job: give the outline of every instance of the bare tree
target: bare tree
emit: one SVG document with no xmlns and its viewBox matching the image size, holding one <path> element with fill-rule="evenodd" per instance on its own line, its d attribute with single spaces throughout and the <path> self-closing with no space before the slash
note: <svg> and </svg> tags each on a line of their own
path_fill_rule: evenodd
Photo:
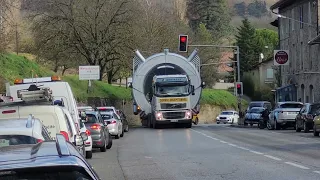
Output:
<svg viewBox="0 0 320 180">
<path fill-rule="evenodd" d="M 123 59 L 123 52 L 131 50 L 131 43 L 129 36 L 131 35 L 129 32 L 131 26 L 132 12 L 130 8 L 131 2 L 130 0 L 77 0 L 47 0 L 46 7 L 42 7 L 42 12 L 34 14 L 32 17 L 34 21 L 34 31 L 51 32 L 44 34 L 44 42 L 52 45 L 58 43 L 53 40 L 59 38 L 63 39 L 63 46 L 70 50 L 79 54 L 84 58 L 89 65 L 100 65 L 100 80 L 102 80 L 104 74 L 107 70 L 108 75 L 113 75 L 118 69 L 118 64 L 120 64 Z M 112 78 L 108 78 L 109 83 L 111 83 Z"/>
</svg>

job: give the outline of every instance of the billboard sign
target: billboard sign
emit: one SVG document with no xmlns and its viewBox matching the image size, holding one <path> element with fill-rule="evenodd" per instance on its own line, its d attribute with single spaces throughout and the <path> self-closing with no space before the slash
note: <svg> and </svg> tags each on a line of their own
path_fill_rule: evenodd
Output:
<svg viewBox="0 0 320 180">
<path fill-rule="evenodd" d="M 289 51 L 287 50 L 274 50 L 274 65 L 276 66 L 285 65 L 289 65 Z"/>
<path fill-rule="evenodd" d="M 99 80 L 100 78 L 100 66 L 79 66 L 79 80 Z"/>
</svg>

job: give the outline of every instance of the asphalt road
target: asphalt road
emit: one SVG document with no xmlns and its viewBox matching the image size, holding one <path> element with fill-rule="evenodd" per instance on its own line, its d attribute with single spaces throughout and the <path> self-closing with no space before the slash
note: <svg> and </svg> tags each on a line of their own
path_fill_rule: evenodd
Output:
<svg viewBox="0 0 320 180">
<path fill-rule="evenodd" d="M 202 125 L 198 126 L 193 126 L 192 129 L 178 128 L 155 129 L 140 128 L 132 129 L 124 137 L 114 141 L 113 147 L 105 153 L 97 152 L 93 154 L 93 159 L 89 161 L 102 179 L 111 180 L 145 180 L 149 179 L 182 180 L 225 180 L 297 180 L 320 179 L 320 138 L 313 137 L 312 133 L 297 133 L 293 130 L 284 130 L 274 131 L 262 130 L 255 128 L 239 128 L 222 125 Z"/>
</svg>

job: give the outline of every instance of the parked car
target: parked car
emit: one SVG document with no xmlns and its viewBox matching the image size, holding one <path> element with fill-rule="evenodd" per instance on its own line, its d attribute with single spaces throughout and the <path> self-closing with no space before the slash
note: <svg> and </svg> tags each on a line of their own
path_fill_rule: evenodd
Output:
<svg viewBox="0 0 320 180">
<path fill-rule="evenodd" d="M 268 109 L 270 112 L 272 109 L 272 104 L 270 102 L 266 101 L 254 101 L 250 102 L 246 111 L 246 112 L 250 110 L 251 108 L 255 107 L 259 107 Z"/>
<path fill-rule="evenodd" d="M 291 127 L 295 127 L 295 121 L 296 117 L 303 105 L 303 103 L 299 102 L 278 102 L 275 107 L 275 108 L 269 115 L 269 120 L 267 126 L 267 127 L 269 130 L 274 129 L 278 130 L 281 128 L 286 129 L 284 128 Z"/>
<path fill-rule="evenodd" d="M 224 124 L 231 123 L 229 124 L 237 123 L 239 118 L 239 116 L 238 112 L 237 112 L 233 110 L 229 110 L 231 111 L 223 111 L 217 116 L 216 121 L 217 124 L 224 123 Z"/>
<path fill-rule="evenodd" d="M 115 113 L 111 112 L 103 112 L 105 113 L 101 113 L 101 115 L 105 124 L 108 128 L 111 135 L 115 136 L 116 139 L 118 139 L 124 135 L 124 130 L 123 125 L 121 121 Z"/>
<path fill-rule="evenodd" d="M 55 137 L 56 141 L 47 141 L 39 143 L 35 145 L 20 145 L 8 147 L 0 147 L 1 152 L 0 155 L 0 179 L 31 179 L 52 180 L 65 179 L 74 180 L 78 179 L 95 180 L 100 180 L 100 178 L 92 167 L 76 149 L 74 145 L 65 140 L 64 136 L 58 133 Z M 84 141 L 86 139 L 85 134 L 81 134 Z"/>
<path fill-rule="evenodd" d="M 265 110 L 267 108 L 261 107 L 252 107 L 245 115 L 245 119 L 244 123 L 245 125 L 250 124 L 252 127 L 253 125 L 254 124 L 258 124 L 263 118 L 262 119 L 262 114 Z"/>
<path fill-rule="evenodd" d="M 36 144 L 40 142 L 52 140 L 48 132 L 40 120 L 36 119 L 31 115 L 26 119 L 25 118 L 15 119 L 11 119 L 1 120 L 0 123 L 0 147 L 7 146 L 23 144 Z"/>
<path fill-rule="evenodd" d="M 83 118 L 83 121 L 86 127 L 90 132 L 92 139 L 93 143 L 92 147 L 95 148 L 100 148 L 101 153 L 106 151 L 106 149 L 110 149 L 112 146 L 112 138 L 108 129 L 107 126 L 105 126 L 104 122 L 99 112 L 93 111 L 86 111 L 85 113 L 85 117 L 81 117 Z"/>
<path fill-rule="evenodd" d="M 122 121 L 124 132 L 129 132 L 129 126 L 126 116 L 122 110 L 116 110 L 118 115 L 120 116 L 120 118 Z"/>
<path fill-rule="evenodd" d="M 304 133 L 310 132 L 308 131 L 311 129 L 313 129 L 314 123 L 314 117 L 316 116 L 320 109 L 320 103 L 305 103 L 298 114 L 297 115 L 295 120 L 295 124 L 296 132 L 300 132 L 302 129 Z"/>
<path fill-rule="evenodd" d="M 80 124 L 80 132 L 86 133 L 88 137 L 88 138 L 85 142 L 85 147 L 86 157 L 87 159 L 91 159 L 92 157 L 92 139 L 90 131 L 86 128 L 85 124 L 81 121 Z"/>
</svg>

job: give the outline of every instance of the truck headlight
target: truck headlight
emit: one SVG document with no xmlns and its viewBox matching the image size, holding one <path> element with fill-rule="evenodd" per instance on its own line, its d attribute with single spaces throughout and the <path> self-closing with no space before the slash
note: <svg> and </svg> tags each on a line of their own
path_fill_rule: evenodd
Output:
<svg viewBox="0 0 320 180">
<path fill-rule="evenodd" d="M 162 113 L 161 112 L 157 112 L 156 114 L 156 118 L 157 120 L 161 120 L 162 118 Z"/>
<path fill-rule="evenodd" d="M 191 117 L 192 113 L 190 111 L 186 111 L 186 114 L 185 115 L 186 119 L 191 119 Z"/>
</svg>

